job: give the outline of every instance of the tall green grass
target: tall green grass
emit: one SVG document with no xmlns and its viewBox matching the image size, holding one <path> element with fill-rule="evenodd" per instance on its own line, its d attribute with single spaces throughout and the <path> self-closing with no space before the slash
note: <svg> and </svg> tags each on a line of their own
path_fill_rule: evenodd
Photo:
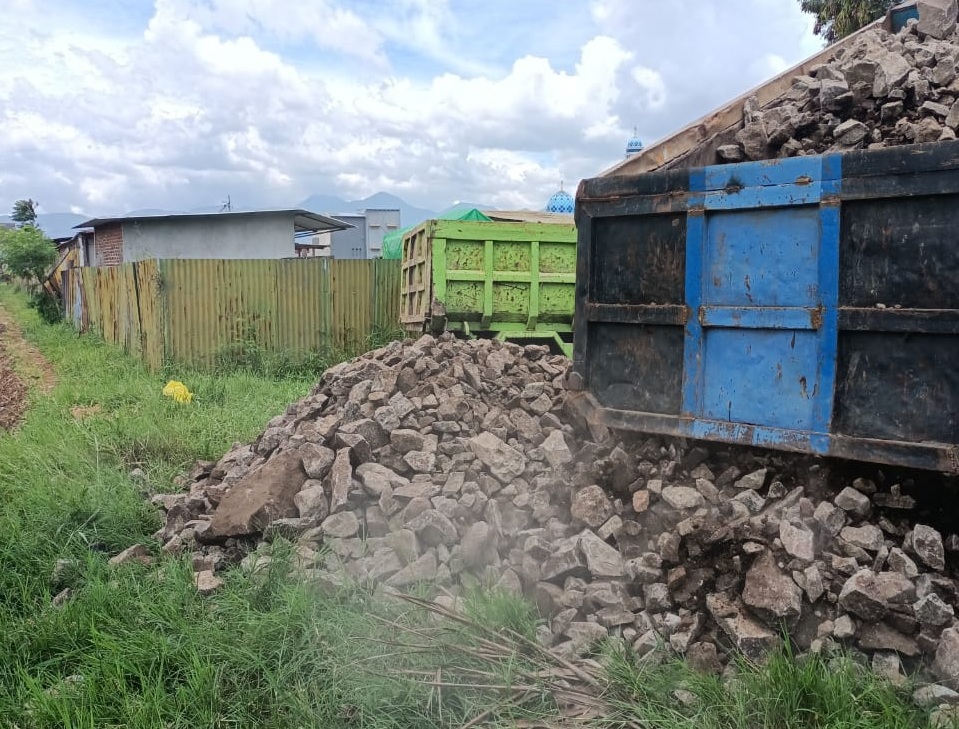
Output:
<svg viewBox="0 0 959 729">
<path fill-rule="evenodd" d="M 145 470 L 150 490 L 172 491 L 174 476 L 197 459 L 217 459 L 236 441 L 246 441 L 314 384 L 313 373 L 239 364 L 208 374 L 175 368 L 158 375 L 91 337 L 79 337 L 65 325 L 44 326 L 20 294 L 0 286 L 0 305 L 13 314 L 57 370 L 58 385 L 50 395 L 35 395 L 23 425 L 13 434 L 0 434 L 0 726 L 24 729 L 82 728 L 320 727 L 345 728 L 458 727 L 487 712 L 481 726 L 516 726 L 518 720 L 544 718 L 564 726 L 548 690 L 527 692 L 522 708 L 503 704 L 503 691 L 469 684 L 510 685 L 516 676 L 532 676 L 539 666 L 521 651 L 496 656 L 494 633 L 506 629 L 526 640 L 535 636 L 536 620 L 529 604 L 505 596 L 476 593 L 463 602 L 480 631 L 459 623 L 437 634 L 436 618 L 405 603 L 386 599 L 369 586 L 349 586 L 330 594 L 302 582 L 290 568 L 290 545 L 274 542 L 274 560 L 265 573 L 226 572 L 224 588 L 207 598 L 196 593 L 189 558 L 165 555 L 151 538 L 160 521 L 129 474 L 134 467 Z M 603 666 L 602 702 L 610 709 L 594 726 L 636 726 L 668 729 L 842 727 L 860 729 L 923 726 L 926 719 L 898 692 L 848 661 L 833 665 L 816 659 L 801 663 L 786 655 L 776 657 L 764 668 L 743 667 L 734 685 L 696 674 L 682 664 L 648 667 L 623 650 L 609 650 L 597 657 Z M 155 565 L 109 566 L 108 557 L 135 543 L 148 544 L 156 557 Z M 178 405 L 160 394 L 167 379 L 176 377 L 196 394 L 192 404 Z M 698 697 L 692 706 L 680 705 L 671 692 L 684 687 Z M 65 588 L 73 592 L 63 605 L 54 606 L 51 598 Z M 77 406 L 100 411 L 77 420 L 70 411 Z M 435 676 L 446 688 L 425 685 L 422 676 Z M 479 660 L 474 644 L 493 656 Z"/>
</svg>

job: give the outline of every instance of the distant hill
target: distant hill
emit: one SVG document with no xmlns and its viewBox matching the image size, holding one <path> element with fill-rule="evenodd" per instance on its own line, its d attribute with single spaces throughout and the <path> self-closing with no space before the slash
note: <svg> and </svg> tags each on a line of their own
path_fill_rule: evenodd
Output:
<svg viewBox="0 0 959 729">
<path fill-rule="evenodd" d="M 475 209 L 482 211 L 495 209 L 495 207 L 487 204 L 466 202 L 459 202 L 439 212 L 437 216 L 441 217 L 460 212 Z"/>
<path fill-rule="evenodd" d="M 71 237 L 77 232 L 73 227 L 87 220 L 91 217 L 72 213 L 39 213 L 37 219 L 37 225 L 49 239 Z M 12 222 L 9 216 L 0 216 L 0 222 Z"/>
<path fill-rule="evenodd" d="M 379 192 L 364 199 L 348 201 L 336 196 L 316 194 L 312 195 L 301 202 L 297 206 L 313 212 L 335 216 L 339 214 L 357 213 L 369 208 L 400 209 L 401 227 L 411 226 L 436 216 L 435 211 L 417 207 L 409 204 L 397 196 L 387 193 Z"/>
</svg>

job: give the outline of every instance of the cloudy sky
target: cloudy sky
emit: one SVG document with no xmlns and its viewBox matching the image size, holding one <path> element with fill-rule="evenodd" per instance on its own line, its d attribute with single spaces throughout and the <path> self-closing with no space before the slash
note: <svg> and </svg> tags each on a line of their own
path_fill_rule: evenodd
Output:
<svg viewBox="0 0 959 729">
<path fill-rule="evenodd" d="M 563 178 L 568 189 L 619 160 L 634 126 L 647 143 L 662 137 L 821 48 L 796 0 L 254 0 L 0 0 L 0 213 L 22 196 L 39 200 L 41 212 L 118 213 L 141 208 L 187 209 L 220 203 L 228 194 L 239 207 L 292 206 L 314 192 L 358 198 L 383 190 L 437 211 L 460 199 L 507 208 L 541 208 Z"/>
</svg>

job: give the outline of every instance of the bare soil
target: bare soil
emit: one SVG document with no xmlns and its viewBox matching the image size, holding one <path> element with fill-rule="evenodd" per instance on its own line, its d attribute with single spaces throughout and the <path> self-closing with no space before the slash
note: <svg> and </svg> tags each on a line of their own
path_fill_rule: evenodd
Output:
<svg viewBox="0 0 959 729">
<path fill-rule="evenodd" d="M 25 340 L 19 327 L 10 315 L 0 307 L 0 430 L 10 430 L 17 426 L 22 418 L 27 405 L 28 393 L 33 389 L 46 393 L 51 391 L 57 382 L 51 365 L 36 348 Z"/>
</svg>

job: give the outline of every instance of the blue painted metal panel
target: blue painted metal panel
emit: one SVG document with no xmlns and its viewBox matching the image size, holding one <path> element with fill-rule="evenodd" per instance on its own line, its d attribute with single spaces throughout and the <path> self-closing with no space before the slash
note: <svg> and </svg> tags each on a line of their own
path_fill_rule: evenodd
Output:
<svg viewBox="0 0 959 729">
<path fill-rule="evenodd" d="M 690 192 L 688 204 L 690 211 L 687 218 L 685 285 L 686 304 L 690 311 L 697 312 L 703 301 L 703 263 L 705 259 L 706 221 L 702 207 L 705 182 L 704 169 L 690 171 L 689 188 Z M 697 316 L 689 316 L 685 326 L 685 343 L 682 400 L 681 412 L 687 416 L 695 416 L 702 411 L 703 356 L 703 329 Z"/>
<path fill-rule="evenodd" d="M 818 395 L 817 370 L 820 349 L 818 332 L 813 331 L 715 329 L 706 331 L 705 354 L 703 417 L 716 420 L 807 431 L 812 428 L 814 411 L 813 402 Z"/>
<path fill-rule="evenodd" d="M 777 329 L 800 330 L 817 328 L 817 320 L 821 318 L 822 312 L 820 308 L 762 308 L 706 306 L 701 309 L 700 323 L 705 327 L 719 327 L 753 329 Z"/>
<path fill-rule="evenodd" d="M 800 188 L 789 185 L 746 188 L 732 192 L 724 191 L 707 192 L 705 198 L 705 209 L 710 210 L 723 210 L 800 205 L 806 205 L 818 203 L 821 197 L 821 187 L 819 181 Z"/>
<path fill-rule="evenodd" d="M 838 163 L 833 158 L 813 158 L 707 168 L 690 184 L 691 195 L 702 200 L 702 208 L 690 211 L 687 223 L 687 306 L 698 314 L 687 322 L 684 382 L 684 413 L 691 417 L 692 436 L 717 437 L 717 428 L 731 428 L 728 439 L 764 444 L 797 444 L 817 452 L 827 452 L 837 332 L 823 322 L 835 322 L 838 293 L 838 221 L 833 219 L 830 197 L 835 195 L 840 176 Z M 832 371 L 824 360 L 833 361 Z"/>
<path fill-rule="evenodd" d="M 818 307 L 820 297 L 818 284 L 820 223 L 819 208 L 810 206 L 794 209 L 750 210 L 710 215 L 708 221 L 704 301 L 709 304 L 773 307 L 791 306 Z"/>
<path fill-rule="evenodd" d="M 820 391 L 814 407 L 814 416 L 811 428 L 815 433 L 826 434 L 831 432 L 838 354 L 839 278 L 840 257 L 839 248 L 841 219 L 839 197 L 842 175 L 842 157 L 837 153 L 823 158 L 823 190 L 825 201 L 820 207 L 820 249 L 818 273 L 821 299 L 823 304 L 820 328 L 821 351 L 819 357 L 817 379 Z"/>
<path fill-rule="evenodd" d="M 822 161 L 820 157 L 811 156 L 714 166 L 703 169 L 702 176 L 702 191 L 724 190 L 733 187 L 753 187 L 786 185 L 802 187 L 817 181 L 822 178 Z"/>
</svg>

